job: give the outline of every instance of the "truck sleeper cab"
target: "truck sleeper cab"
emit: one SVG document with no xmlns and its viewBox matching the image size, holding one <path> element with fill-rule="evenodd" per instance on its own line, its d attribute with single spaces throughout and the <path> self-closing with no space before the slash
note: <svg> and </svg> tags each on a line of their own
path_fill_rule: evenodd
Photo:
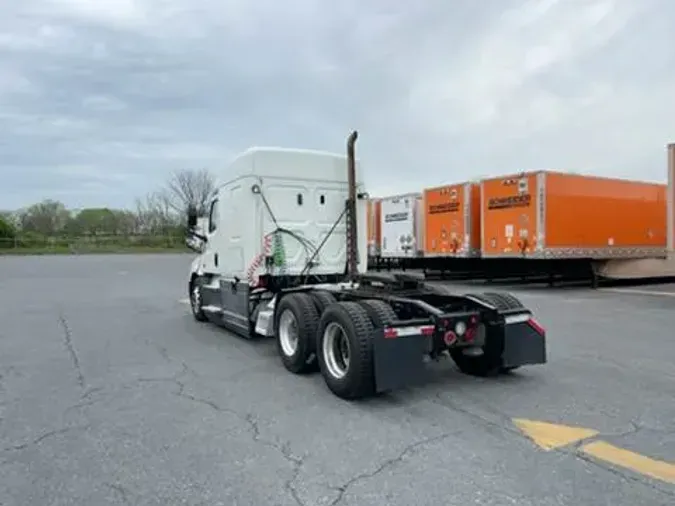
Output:
<svg viewBox="0 0 675 506">
<path fill-rule="evenodd" d="M 347 399 L 361 398 L 423 381 L 425 374 L 425 357 L 450 356 L 465 374 L 488 375 L 546 361 L 545 331 L 517 299 L 509 294 L 457 295 L 442 287 L 431 286 L 412 274 L 367 274 L 367 198 L 360 178 L 360 167 L 353 154 L 356 132 L 349 139 L 347 156 L 321 152 L 268 148 L 251 149 L 236 158 L 229 168 L 230 179 L 219 187 L 213 200 L 199 256 L 192 263 L 188 284 L 192 313 L 198 321 L 209 321 L 246 337 L 273 337 L 285 368 L 296 375 L 320 370 L 329 389 L 337 396 Z M 189 220 L 189 232 L 198 218 L 191 212 Z"/>
</svg>

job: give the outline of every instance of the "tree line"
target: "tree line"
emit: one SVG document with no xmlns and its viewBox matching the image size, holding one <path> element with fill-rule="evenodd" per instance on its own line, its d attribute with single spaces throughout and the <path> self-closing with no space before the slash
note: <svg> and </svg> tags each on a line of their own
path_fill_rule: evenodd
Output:
<svg viewBox="0 0 675 506">
<path fill-rule="evenodd" d="M 7 240 L 30 237 L 52 238 L 57 237 L 110 236 L 180 236 L 184 234 L 187 209 L 192 206 L 202 215 L 206 214 L 207 207 L 216 187 L 215 179 L 212 173 L 206 169 L 188 169 L 174 172 L 160 189 L 136 200 L 134 209 L 112 209 L 107 207 L 87 208 L 75 211 L 69 209 L 61 202 L 49 198 L 19 210 L 0 211 L 0 239 Z"/>
</svg>

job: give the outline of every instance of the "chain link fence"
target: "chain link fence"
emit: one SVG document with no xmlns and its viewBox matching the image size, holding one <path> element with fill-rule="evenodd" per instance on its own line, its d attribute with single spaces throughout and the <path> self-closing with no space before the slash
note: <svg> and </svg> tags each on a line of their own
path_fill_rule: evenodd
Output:
<svg viewBox="0 0 675 506">
<path fill-rule="evenodd" d="M 125 236 L 46 237 L 26 235 L 13 238 L 0 238 L 0 254 L 23 253 L 77 253 L 113 252 L 172 251 L 179 252 L 188 251 L 184 238 L 176 236 L 151 236 L 147 235 Z"/>
</svg>

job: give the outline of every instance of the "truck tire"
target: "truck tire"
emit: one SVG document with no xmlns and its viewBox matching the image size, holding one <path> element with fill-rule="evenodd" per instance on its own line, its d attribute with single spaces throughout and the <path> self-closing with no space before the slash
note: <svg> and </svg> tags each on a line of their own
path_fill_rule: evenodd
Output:
<svg viewBox="0 0 675 506">
<path fill-rule="evenodd" d="M 483 349 L 483 354 L 479 356 L 468 356 L 463 353 L 461 349 L 450 350 L 450 354 L 458 368 L 464 373 L 470 375 L 483 377 L 490 376 L 494 376 L 500 373 L 508 373 L 519 368 L 519 366 L 505 367 L 502 364 L 501 355 L 497 355 L 489 352 Z M 486 292 L 477 294 L 470 294 L 475 298 L 483 301 L 493 306 L 498 310 L 525 309 L 524 305 L 512 294 L 504 292 L 500 293 L 496 292 Z"/>
<path fill-rule="evenodd" d="M 292 293 L 282 297 L 275 310 L 274 333 L 277 350 L 286 369 L 295 374 L 304 374 L 318 370 L 315 351 L 315 345 L 319 318 L 317 309 L 312 299 L 305 293 Z"/>
<path fill-rule="evenodd" d="M 494 301 L 493 304 L 500 309 L 504 310 L 521 309 L 525 309 L 525 306 L 513 294 L 506 292 L 502 292 L 498 293 L 494 292 L 486 292 L 481 295 Z M 520 368 L 520 366 L 511 366 L 509 367 L 500 367 L 500 372 L 505 374 L 516 370 Z"/>
<path fill-rule="evenodd" d="M 450 354 L 454 362 L 462 373 L 473 376 L 484 377 L 494 376 L 501 372 L 502 366 L 501 356 L 495 356 L 484 351 L 483 355 L 477 356 L 473 356 L 465 355 L 461 349 L 451 349 Z"/>
<path fill-rule="evenodd" d="M 189 298 L 192 314 L 195 320 L 202 322 L 208 321 L 203 309 L 202 306 L 203 301 L 202 296 L 202 285 L 203 281 L 201 277 L 195 276 L 191 281 L 189 285 Z"/>
<path fill-rule="evenodd" d="M 310 296 L 314 302 L 317 308 L 317 309 L 320 316 L 326 308 L 331 304 L 336 303 L 336 298 L 331 293 L 327 291 L 318 290 L 309 292 Z"/>
<path fill-rule="evenodd" d="M 317 337 L 317 353 L 319 366 L 323 377 L 328 387 L 334 395 L 346 400 L 351 400 L 372 396 L 375 392 L 372 333 L 374 328 L 367 312 L 358 302 L 340 302 L 327 307 L 320 319 Z"/>
<path fill-rule="evenodd" d="M 513 295 L 507 292 L 485 292 L 481 293 L 473 293 L 467 294 L 476 299 L 483 301 L 499 310 L 504 311 L 515 309 L 525 309 L 524 305 Z"/>
<path fill-rule="evenodd" d="M 385 327 L 398 319 L 396 314 L 389 304 L 381 300 L 373 299 L 365 299 L 357 303 L 365 309 L 374 327 L 379 328 Z"/>
<path fill-rule="evenodd" d="M 490 300 L 494 306 L 501 310 L 524 309 L 524 305 L 512 294 L 507 292 L 485 292 L 480 294 L 481 297 Z"/>
</svg>

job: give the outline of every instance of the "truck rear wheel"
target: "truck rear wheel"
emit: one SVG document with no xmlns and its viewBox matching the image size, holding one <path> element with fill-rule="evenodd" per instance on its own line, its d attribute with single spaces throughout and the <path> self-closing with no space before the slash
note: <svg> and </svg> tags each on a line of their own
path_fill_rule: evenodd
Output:
<svg viewBox="0 0 675 506">
<path fill-rule="evenodd" d="M 377 328 L 385 327 L 398 319 L 396 314 L 389 304 L 383 301 L 376 299 L 367 299 L 358 302 L 366 311 L 373 325 Z"/>
<path fill-rule="evenodd" d="M 331 304 L 336 302 L 336 298 L 328 291 L 317 290 L 309 292 L 309 296 L 311 297 L 315 304 L 317 309 L 320 316 L 326 308 Z"/>
<path fill-rule="evenodd" d="M 338 397 L 349 400 L 371 396 L 375 393 L 372 334 L 374 327 L 365 309 L 356 302 L 340 302 L 327 307 L 320 319 L 317 337 L 317 353 L 319 366 L 323 377 L 329 389 Z"/>
<path fill-rule="evenodd" d="M 488 301 L 498 309 L 502 310 L 521 309 L 525 307 L 513 294 L 506 292 L 485 292 L 478 295 L 477 297 Z"/>
<path fill-rule="evenodd" d="M 481 350 L 481 354 L 476 356 L 465 354 L 463 349 L 451 349 L 450 354 L 455 363 L 462 373 L 474 376 L 484 377 L 497 375 L 501 369 L 501 357 L 491 354 L 485 350 Z"/>
<path fill-rule="evenodd" d="M 482 297 L 487 298 L 493 301 L 493 305 L 503 310 L 524 309 L 525 307 L 519 299 L 512 294 L 507 292 L 486 292 L 481 294 Z M 503 373 L 508 373 L 516 370 L 520 368 L 520 366 L 513 366 L 509 367 L 500 367 L 499 371 Z"/>
<path fill-rule="evenodd" d="M 516 370 L 519 366 L 508 367 L 503 367 L 502 362 L 501 353 L 482 347 L 477 355 L 466 354 L 463 349 L 454 349 L 450 350 L 450 354 L 458 368 L 464 373 L 470 375 L 483 377 L 496 375 L 500 373 L 507 373 Z M 486 292 L 478 294 L 471 294 L 472 296 L 493 306 L 498 310 L 524 309 L 524 305 L 516 297 L 509 293 Z"/>
<path fill-rule="evenodd" d="M 317 364 L 315 350 L 316 335 L 319 318 L 316 307 L 312 299 L 306 293 L 292 293 L 282 297 L 275 312 L 274 332 L 277 349 L 285 368 L 295 374 L 302 374 L 317 371 Z"/>
</svg>

